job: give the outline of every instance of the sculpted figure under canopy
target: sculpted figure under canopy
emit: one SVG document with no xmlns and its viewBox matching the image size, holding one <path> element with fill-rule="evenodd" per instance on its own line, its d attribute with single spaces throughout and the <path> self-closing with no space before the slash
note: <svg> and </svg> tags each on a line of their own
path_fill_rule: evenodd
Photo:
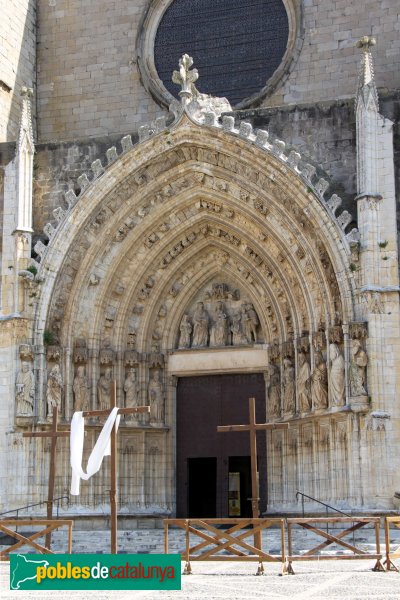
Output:
<svg viewBox="0 0 400 600">
<path fill-rule="evenodd" d="M 21 370 L 18 372 L 16 380 L 16 412 L 17 416 L 33 416 L 34 386 L 34 375 L 28 362 L 23 362 L 21 366 Z"/>
<path fill-rule="evenodd" d="M 275 417 L 281 417 L 281 401 L 280 370 L 278 366 L 271 364 L 268 368 L 269 379 L 268 394 L 268 412 L 270 416 Z"/>
<path fill-rule="evenodd" d="M 110 406 L 111 391 L 112 381 L 112 371 L 111 367 L 107 367 L 104 374 L 99 378 L 97 387 L 98 397 L 98 404 L 100 410 L 107 410 Z"/>
<path fill-rule="evenodd" d="M 242 304 L 242 321 L 244 333 L 247 339 L 248 344 L 252 342 L 252 340 L 257 341 L 257 327 L 259 323 L 258 317 L 252 303 L 247 302 Z"/>
<path fill-rule="evenodd" d="M 139 390 L 136 378 L 136 372 L 134 368 L 129 368 L 124 384 L 125 400 L 125 408 L 131 408 L 139 406 Z M 139 416 L 137 412 L 136 414 L 129 415 L 125 417 L 127 421 L 137 420 Z"/>
<path fill-rule="evenodd" d="M 61 407 L 62 391 L 63 381 L 59 366 L 57 363 L 51 370 L 48 376 L 46 395 L 47 405 L 48 412 L 47 417 L 48 420 L 52 420 L 53 414 L 53 408 L 57 406 L 59 413 L 61 412 Z"/>
<path fill-rule="evenodd" d="M 343 356 L 341 353 L 339 347 L 333 343 L 329 345 L 330 351 L 330 359 L 331 363 L 330 378 L 330 385 L 331 401 L 333 406 L 340 406 L 344 404 L 345 392 L 345 364 Z"/>
<path fill-rule="evenodd" d="M 74 412 L 87 410 L 89 406 L 89 388 L 88 379 L 85 374 L 85 366 L 78 366 L 77 373 L 73 383 L 74 403 Z"/>
<path fill-rule="evenodd" d="M 247 343 L 247 339 L 243 332 L 242 319 L 242 314 L 240 309 L 233 314 L 232 319 L 232 323 L 230 328 L 232 335 L 232 345 L 239 345 Z"/>
<path fill-rule="evenodd" d="M 217 304 L 215 312 L 215 323 L 212 330 L 210 340 L 210 346 L 224 346 L 227 344 L 228 322 L 228 315 L 224 312 L 223 303 L 219 301 Z"/>
<path fill-rule="evenodd" d="M 311 377 L 311 385 L 312 397 L 315 409 L 324 409 L 328 407 L 328 389 L 327 368 L 321 352 L 317 352 L 315 356 L 315 367 Z"/>
<path fill-rule="evenodd" d="M 310 366 L 307 360 L 306 354 L 303 352 L 299 352 L 299 367 L 297 380 L 300 411 L 303 412 L 309 412 L 311 409 L 310 384 L 310 377 L 311 375 Z"/>
<path fill-rule="evenodd" d="M 367 392 L 365 388 L 366 367 L 368 362 L 368 357 L 366 353 L 362 348 L 361 343 L 358 339 L 353 339 L 351 345 L 351 353 L 350 376 L 351 395 L 356 396 L 367 395 Z"/>
<path fill-rule="evenodd" d="M 152 377 L 149 382 L 148 391 L 148 395 L 150 407 L 150 422 L 160 424 L 164 423 L 164 395 L 163 386 L 160 380 L 160 371 L 155 371 Z"/>
<path fill-rule="evenodd" d="M 283 378 L 284 400 L 284 413 L 294 413 L 295 409 L 295 370 L 293 366 L 290 358 L 285 358 L 283 362 Z"/>
<path fill-rule="evenodd" d="M 197 307 L 193 316 L 193 321 L 194 325 L 193 330 L 193 340 L 192 347 L 206 347 L 208 342 L 209 323 L 209 319 L 208 314 L 205 309 L 203 302 L 198 302 Z"/>
<path fill-rule="evenodd" d="M 193 328 L 191 323 L 187 314 L 185 314 L 182 319 L 180 326 L 180 336 L 179 341 L 178 348 L 183 349 L 190 348 L 190 338 Z"/>
</svg>

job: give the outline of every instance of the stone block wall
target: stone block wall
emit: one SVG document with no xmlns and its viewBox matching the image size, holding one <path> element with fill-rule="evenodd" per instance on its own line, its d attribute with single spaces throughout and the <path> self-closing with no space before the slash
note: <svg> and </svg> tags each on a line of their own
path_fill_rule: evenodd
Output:
<svg viewBox="0 0 400 600">
<path fill-rule="evenodd" d="M 136 33 L 147 0 L 119 0 L 115 2 L 76 0 L 58 0 L 54 2 L 38 0 L 39 35 L 38 40 L 38 76 L 39 138 L 43 140 L 68 140 L 90 136 L 120 133 L 136 130 L 143 121 L 150 120 L 163 112 L 152 99 L 140 82 L 135 60 Z"/>
<path fill-rule="evenodd" d="M 35 63 L 36 57 L 36 0 L 5 0 L 1 5 L 0 30 L 0 143 L 17 139 L 18 135 L 21 105 L 20 90 L 22 86 L 35 87 L 36 71 Z"/>
<path fill-rule="evenodd" d="M 38 91 L 39 137 L 42 141 L 57 140 L 69 140 L 83 137 L 122 133 L 136 129 L 144 121 L 151 120 L 163 112 L 141 83 L 136 63 L 135 46 L 141 19 L 149 4 L 148 0 L 120 0 L 116 3 L 101 1 L 88 3 L 82 0 L 58 0 L 54 3 L 47 0 L 38 0 L 39 33 L 38 38 Z M 374 51 L 378 88 L 396 89 L 400 88 L 400 76 L 397 63 L 400 42 L 399 31 L 400 26 L 397 0 L 359 0 L 350 6 L 346 0 L 304 0 L 303 5 L 303 42 L 300 54 L 285 82 L 276 88 L 275 93 L 263 102 L 263 106 L 278 106 L 325 101 L 354 97 L 360 56 L 354 42 L 362 35 L 371 33 L 377 37 L 377 45 Z"/>
<path fill-rule="evenodd" d="M 358 74 L 359 54 L 355 47 L 356 42 L 362 35 L 374 35 L 377 40 L 374 56 L 377 84 L 379 88 L 398 89 L 400 85 L 400 74 L 396 66 L 400 49 L 400 20 L 398 0 L 363 0 L 350 3 L 346 0 L 303 0 L 303 45 L 298 59 L 284 85 L 276 90 L 275 94 L 263 102 L 264 106 L 279 106 L 302 102 L 318 102 L 327 100 L 348 98 L 354 95 L 354 87 Z"/>
</svg>

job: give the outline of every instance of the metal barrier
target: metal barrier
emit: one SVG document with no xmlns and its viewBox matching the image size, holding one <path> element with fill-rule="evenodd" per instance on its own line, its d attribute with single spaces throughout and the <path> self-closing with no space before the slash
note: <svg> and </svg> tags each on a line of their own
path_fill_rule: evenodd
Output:
<svg viewBox="0 0 400 600">
<path fill-rule="evenodd" d="M 324 560 L 336 560 L 345 559 L 349 560 L 370 559 L 376 559 L 376 562 L 373 571 L 384 571 L 385 569 L 381 561 L 382 557 L 380 549 L 380 517 L 333 517 L 329 518 L 293 518 L 287 519 L 288 535 L 288 559 L 287 572 L 290 574 L 295 574 L 291 563 L 295 561 Z M 366 525 L 373 525 L 375 532 L 375 540 L 376 552 L 373 554 L 359 548 L 355 544 L 351 544 L 343 540 L 343 538 Z M 316 535 L 325 538 L 323 542 L 301 554 L 293 554 L 293 526 L 298 526 L 304 529 L 312 532 Z M 324 555 L 319 553 L 331 544 L 335 544 L 354 554 L 332 555 Z M 323 530 L 318 526 L 328 524 L 326 523 L 335 524 L 351 525 L 348 528 L 334 535 Z"/>
<path fill-rule="evenodd" d="M 186 543 L 185 550 L 181 552 L 185 565 L 183 574 L 192 574 L 191 561 L 255 561 L 259 563 L 257 575 L 262 575 L 264 571 L 263 562 L 276 562 L 281 563 L 281 574 L 286 574 L 285 545 L 285 519 L 240 518 L 214 519 L 164 519 L 164 530 L 165 552 L 168 555 L 168 535 L 169 527 L 174 526 L 184 530 Z M 262 531 L 278 525 L 281 535 L 281 555 L 272 555 L 262 550 Z M 200 544 L 197 540 L 194 545 L 190 545 L 190 535 L 201 539 Z M 253 544 L 244 540 L 251 536 L 255 539 Z M 218 527 L 226 526 L 222 529 Z"/>
<path fill-rule="evenodd" d="M 390 550 L 390 524 L 393 524 L 395 527 L 400 528 L 400 517 L 385 517 L 385 524 L 384 522 L 385 530 L 386 556 L 386 559 L 384 563 L 387 571 L 399 571 L 399 568 L 396 567 L 391 559 L 400 558 L 400 544 L 393 553 Z"/>
<path fill-rule="evenodd" d="M 42 554 L 54 554 L 50 549 L 35 542 L 36 539 L 42 537 L 51 532 L 63 526 L 68 526 L 68 554 L 72 554 L 72 534 L 73 520 L 50 520 L 44 519 L 36 520 L 32 519 L 18 520 L 5 519 L 0 521 L 0 530 L 10 536 L 19 541 L 8 548 L 4 550 L 0 551 L 0 561 L 9 560 L 9 554 L 14 551 L 25 545 L 29 546 Z M 22 534 L 9 528 L 14 526 L 16 527 L 37 526 L 41 526 L 45 527 L 41 531 L 35 532 L 28 536 Z"/>
</svg>

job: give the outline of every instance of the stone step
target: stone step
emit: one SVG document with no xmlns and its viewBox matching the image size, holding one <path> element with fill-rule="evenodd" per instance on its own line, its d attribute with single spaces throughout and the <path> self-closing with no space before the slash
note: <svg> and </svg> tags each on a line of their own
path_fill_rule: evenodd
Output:
<svg viewBox="0 0 400 600">
<path fill-rule="evenodd" d="M 138 529 L 136 530 L 118 532 L 118 544 L 119 552 L 132 554 L 141 553 L 164 553 L 164 531 L 159 529 Z M 110 530 L 95 530 L 91 532 L 79 530 L 73 530 L 72 553 L 108 553 L 110 549 Z M 294 532 L 293 536 L 294 552 L 311 548 L 314 541 L 318 543 L 324 540 L 310 531 L 299 530 Z M 263 531 L 263 549 L 272 554 L 279 554 L 281 541 L 279 529 Z M 185 548 L 185 531 L 178 529 L 170 529 L 168 539 L 169 553 L 183 553 Z M 371 552 L 375 547 L 375 534 L 373 530 L 364 530 L 355 533 L 354 541 L 356 545 L 367 551 Z M 64 553 L 67 549 L 67 530 L 59 529 L 52 534 L 52 549 L 57 553 Z M 390 543 L 397 547 L 400 543 L 400 530 L 392 530 Z M 325 552 L 342 552 L 343 548 L 338 548 L 331 544 Z M 381 531 L 380 539 L 381 543 L 381 553 L 385 550 L 383 529 Z M 191 546 L 202 540 L 191 535 Z M 351 544 L 354 536 L 350 535 L 343 539 Z M 30 552 L 29 548 L 23 547 L 22 552 Z M 246 541 L 253 543 L 250 535 Z M 333 532 L 330 528 L 334 536 L 337 531 Z M 19 531 L 23 532 L 23 527 Z"/>
</svg>

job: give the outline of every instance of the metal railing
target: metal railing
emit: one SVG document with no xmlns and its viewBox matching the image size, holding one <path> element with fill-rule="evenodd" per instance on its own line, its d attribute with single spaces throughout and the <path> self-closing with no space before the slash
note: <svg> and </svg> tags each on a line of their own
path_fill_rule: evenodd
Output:
<svg viewBox="0 0 400 600">
<path fill-rule="evenodd" d="M 4 516 L 9 514 L 16 513 L 16 520 L 20 519 L 19 518 L 19 513 L 29 508 L 32 508 L 38 506 L 44 505 L 48 505 L 48 500 L 44 500 L 37 503 L 31 504 L 21 507 L 0 513 L 0 518 Z M 59 516 L 60 501 L 65 500 L 69 501 L 69 496 L 61 496 L 53 499 L 53 506 L 56 502 L 56 509 L 57 519 Z"/>
<path fill-rule="evenodd" d="M 329 515 L 329 510 L 331 510 L 342 515 L 346 517 L 350 517 L 354 516 L 344 512 L 339 509 L 332 506 L 326 503 L 308 495 L 300 491 L 296 491 L 296 501 L 301 494 L 302 506 L 302 514 L 303 518 L 305 517 L 304 504 L 304 498 L 307 498 L 325 507 L 326 514 L 327 519 Z M 329 521 L 326 521 L 326 531 L 329 535 Z M 353 531 L 353 546 L 355 543 L 355 534 Z"/>
<path fill-rule="evenodd" d="M 354 516 L 344 512 L 339 509 L 332 506 L 326 503 L 308 495 L 300 491 L 296 491 L 296 500 L 298 499 L 299 495 L 301 495 L 302 503 L 302 514 L 303 518 L 305 517 L 304 504 L 304 498 L 307 498 L 325 507 L 327 515 L 328 517 L 329 511 L 330 510 L 332 510 L 347 517 L 351 517 Z"/>
</svg>

